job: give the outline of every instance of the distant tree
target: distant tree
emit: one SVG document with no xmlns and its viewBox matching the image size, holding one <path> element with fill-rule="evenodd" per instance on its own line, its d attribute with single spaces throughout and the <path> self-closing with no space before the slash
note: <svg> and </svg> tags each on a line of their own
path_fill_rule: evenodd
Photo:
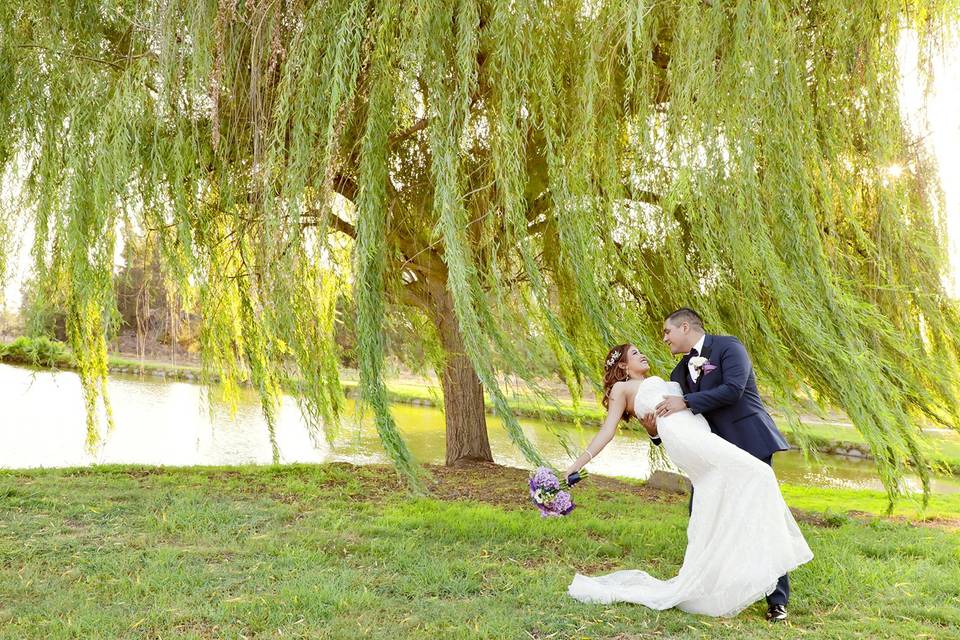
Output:
<svg viewBox="0 0 960 640">
<path fill-rule="evenodd" d="M 184 308 L 184 302 L 173 286 L 163 269 L 164 264 L 158 243 L 151 241 L 149 236 L 127 233 L 125 237 L 122 255 L 123 262 L 115 277 L 117 308 L 120 318 L 119 331 L 134 332 L 137 337 L 138 351 L 144 356 L 147 342 L 156 342 L 169 345 L 175 355 L 178 342 L 190 342 L 195 332 L 193 325 L 199 320 Z"/>
</svg>

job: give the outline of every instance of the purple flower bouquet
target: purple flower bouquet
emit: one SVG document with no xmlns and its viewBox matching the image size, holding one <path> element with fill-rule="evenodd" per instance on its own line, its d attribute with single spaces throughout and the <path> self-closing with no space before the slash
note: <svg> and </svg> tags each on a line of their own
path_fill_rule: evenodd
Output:
<svg viewBox="0 0 960 640">
<path fill-rule="evenodd" d="M 542 517 L 555 517 L 569 514 L 575 507 L 571 494 L 567 489 L 571 486 L 566 482 L 561 482 L 550 468 L 540 467 L 531 475 L 529 483 L 530 495 L 533 503 L 539 510 Z M 584 474 L 581 472 L 577 479 Z"/>
</svg>

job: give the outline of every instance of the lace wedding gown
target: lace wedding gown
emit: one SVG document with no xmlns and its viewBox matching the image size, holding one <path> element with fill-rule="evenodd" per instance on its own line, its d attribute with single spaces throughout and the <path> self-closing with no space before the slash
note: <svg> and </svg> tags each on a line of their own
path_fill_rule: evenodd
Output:
<svg viewBox="0 0 960 640">
<path fill-rule="evenodd" d="M 771 467 L 711 432 L 705 417 L 685 410 L 657 420 L 658 433 L 671 460 L 689 476 L 695 488 L 692 512 L 687 529 L 687 546 L 682 567 L 676 576 L 668 580 L 659 580 L 640 570 L 623 570 L 594 578 L 577 574 L 567 592 L 576 599 L 585 602 L 609 603 L 619 601 L 638 603 L 657 610 L 675 607 L 687 612 L 717 616 L 732 616 L 774 590 L 779 576 L 812 559 L 813 555 L 781 495 L 777 481 Z M 682 395 L 679 384 L 651 376 L 640 384 L 634 400 L 634 413 L 641 416 L 651 410 L 667 395 Z"/>
</svg>

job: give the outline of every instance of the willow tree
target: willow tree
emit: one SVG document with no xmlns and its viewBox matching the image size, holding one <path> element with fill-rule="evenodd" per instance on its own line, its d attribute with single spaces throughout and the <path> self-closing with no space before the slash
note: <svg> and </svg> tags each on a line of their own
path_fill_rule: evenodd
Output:
<svg viewBox="0 0 960 640">
<path fill-rule="evenodd" d="M 105 326 L 113 315 L 113 259 L 119 229 L 134 229 L 159 243 L 167 275 L 202 313 L 203 362 L 229 384 L 247 378 L 258 388 L 270 428 L 282 386 L 294 383 L 310 424 L 333 423 L 343 406 L 333 337 L 337 297 L 349 294 L 356 306 L 362 398 L 372 407 L 383 443 L 401 471 L 415 481 L 417 470 L 390 415 L 384 383 L 384 318 L 398 315 L 420 336 L 442 381 L 447 420 L 447 461 L 490 458 L 483 402 L 485 390 L 516 444 L 533 463 L 541 460 L 510 413 L 503 373 L 532 378 L 531 346 L 548 346 L 574 395 L 596 378 L 606 345 L 629 338 L 663 369 L 671 364 L 657 340 L 662 315 L 681 304 L 700 308 L 711 330 L 743 337 L 766 389 L 792 417 L 806 399 L 842 406 L 870 444 L 891 497 L 908 464 L 927 478 L 929 459 L 918 424 L 927 421 L 956 426 L 960 319 L 940 280 L 947 264 L 943 206 L 931 161 L 902 120 L 898 106 L 897 35 L 910 26 L 927 46 L 956 18 L 955 2 L 860 0 L 785 1 L 379 0 L 115 0 L 60 2 L 25 0 L 0 8 L 0 159 L 23 177 L 22 206 L 34 220 L 36 286 L 67 309 L 70 341 L 78 355 L 95 440 L 94 408 L 105 395 Z"/>
</svg>

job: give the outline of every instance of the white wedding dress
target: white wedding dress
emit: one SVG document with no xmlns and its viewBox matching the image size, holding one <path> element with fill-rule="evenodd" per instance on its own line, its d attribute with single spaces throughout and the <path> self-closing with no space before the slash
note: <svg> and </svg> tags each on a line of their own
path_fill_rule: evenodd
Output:
<svg viewBox="0 0 960 640">
<path fill-rule="evenodd" d="M 695 487 L 692 512 L 687 529 L 687 548 L 679 574 L 668 580 L 659 580 L 640 570 L 624 570 L 597 577 L 576 575 L 567 592 L 574 598 L 584 602 L 607 603 L 619 601 L 636 603 L 659 610 L 675 607 L 687 612 L 717 616 L 732 616 L 774 590 L 779 576 L 812 559 L 813 555 L 783 499 L 771 467 L 711 432 L 705 418 L 685 410 L 657 420 L 658 433 L 671 460 L 688 475 Z M 679 384 L 650 376 L 640 384 L 634 400 L 634 413 L 641 416 L 650 411 L 667 395 L 682 395 Z"/>
</svg>

